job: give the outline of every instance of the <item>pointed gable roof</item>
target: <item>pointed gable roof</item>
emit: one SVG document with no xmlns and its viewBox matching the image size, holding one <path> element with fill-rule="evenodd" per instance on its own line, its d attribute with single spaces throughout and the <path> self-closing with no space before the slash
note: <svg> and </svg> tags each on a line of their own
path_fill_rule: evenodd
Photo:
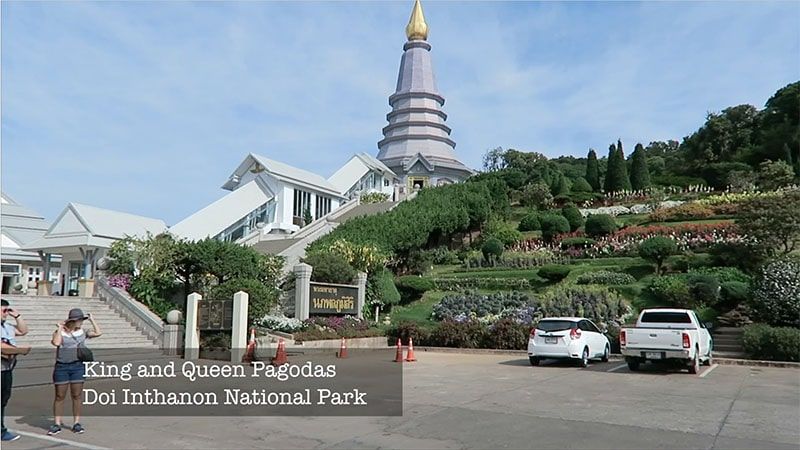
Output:
<svg viewBox="0 0 800 450">
<path fill-rule="evenodd" d="M 342 197 L 336 188 L 330 182 L 320 175 L 277 161 L 273 160 L 257 154 L 250 153 L 237 168 L 230 179 L 222 186 L 223 189 L 232 190 L 238 186 L 238 182 L 231 180 L 234 178 L 240 178 L 257 163 L 270 175 L 275 178 L 284 182 L 308 188 L 338 197 Z"/>
</svg>

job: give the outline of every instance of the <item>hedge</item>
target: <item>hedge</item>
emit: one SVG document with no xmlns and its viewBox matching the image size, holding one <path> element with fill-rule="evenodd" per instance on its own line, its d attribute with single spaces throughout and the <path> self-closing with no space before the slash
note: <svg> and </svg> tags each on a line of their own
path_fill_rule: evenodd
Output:
<svg viewBox="0 0 800 450">
<path fill-rule="evenodd" d="M 773 327 L 762 324 L 755 324 L 744 327 L 743 344 L 745 352 L 752 358 L 761 360 L 800 361 L 800 329 L 791 327 Z"/>
</svg>

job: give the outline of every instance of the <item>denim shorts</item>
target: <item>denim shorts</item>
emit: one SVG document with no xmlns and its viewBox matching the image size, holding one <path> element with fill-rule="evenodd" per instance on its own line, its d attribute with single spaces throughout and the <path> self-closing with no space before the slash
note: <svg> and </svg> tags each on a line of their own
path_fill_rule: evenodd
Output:
<svg viewBox="0 0 800 450">
<path fill-rule="evenodd" d="M 74 361 L 76 362 L 66 363 L 56 362 L 53 374 L 53 383 L 56 385 L 74 383 L 84 383 L 85 369 L 83 362 L 79 361 Z"/>
</svg>

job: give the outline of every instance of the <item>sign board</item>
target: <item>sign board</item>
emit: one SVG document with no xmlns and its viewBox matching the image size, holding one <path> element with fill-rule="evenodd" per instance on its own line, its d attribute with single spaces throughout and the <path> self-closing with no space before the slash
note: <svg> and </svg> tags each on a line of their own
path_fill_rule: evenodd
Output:
<svg viewBox="0 0 800 450">
<path fill-rule="evenodd" d="M 357 306 L 358 292 L 358 286 L 350 285 L 345 285 L 310 282 L 310 296 L 309 315 L 357 315 L 359 311 Z"/>
<path fill-rule="evenodd" d="M 198 303 L 198 328 L 201 330 L 232 330 L 233 326 L 233 300 L 200 300 Z"/>
</svg>

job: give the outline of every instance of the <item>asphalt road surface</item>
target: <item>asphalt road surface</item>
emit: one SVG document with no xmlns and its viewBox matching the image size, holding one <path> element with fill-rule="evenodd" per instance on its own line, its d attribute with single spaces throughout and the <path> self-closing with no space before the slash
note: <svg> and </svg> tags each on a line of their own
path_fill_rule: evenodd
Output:
<svg viewBox="0 0 800 450">
<path fill-rule="evenodd" d="M 507 355 L 476 355 L 417 352 L 418 362 L 404 365 L 403 417 L 89 417 L 82 421 L 87 431 L 79 436 L 66 430 L 54 438 L 44 436 L 50 419 L 51 385 L 14 389 L 6 425 L 23 435 L 19 441 L 3 444 L 3 449 L 86 448 L 509 448 L 607 449 L 678 448 L 775 448 L 800 449 L 800 370 L 737 366 L 705 366 L 699 375 L 649 368 L 632 374 L 621 361 L 597 363 L 584 370 L 567 364 L 548 364 L 533 368 L 526 359 Z M 13 411 L 27 409 L 41 404 L 41 413 L 15 417 Z"/>
</svg>

